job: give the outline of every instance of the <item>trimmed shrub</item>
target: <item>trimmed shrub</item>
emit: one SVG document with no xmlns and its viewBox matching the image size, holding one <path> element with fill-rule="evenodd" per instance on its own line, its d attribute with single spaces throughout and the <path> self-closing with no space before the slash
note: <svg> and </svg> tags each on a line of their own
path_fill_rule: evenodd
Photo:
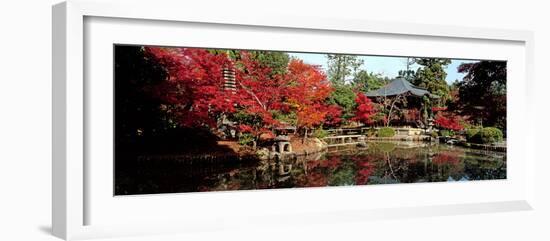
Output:
<svg viewBox="0 0 550 241">
<path fill-rule="evenodd" d="M 379 137 L 391 137 L 395 136 L 395 130 L 393 128 L 389 127 L 383 127 L 379 129 L 377 135 Z"/>
<path fill-rule="evenodd" d="M 497 128 L 493 127 L 486 127 L 481 130 L 478 135 L 480 135 L 481 142 L 485 144 L 486 143 L 493 143 L 501 141 L 503 138 L 503 134 L 501 130 Z"/>
<path fill-rule="evenodd" d="M 471 142 L 473 142 L 474 137 L 478 134 L 481 128 L 471 128 L 467 129 L 465 133 L 466 135 L 466 139 Z"/>
<path fill-rule="evenodd" d="M 452 131 L 448 130 L 440 130 L 440 136 L 445 137 L 449 137 L 454 135 L 454 133 Z"/>
<path fill-rule="evenodd" d="M 489 144 L 501 141 L 503 138 L 503 134 L 501 130 L 497 128 L 493 127 L 486 127 L 484 128 L 472 129 L 468 129 L 466 132 L 466 137 L 468 142 L 476 143 L 481 144 Z"/>
</svg>

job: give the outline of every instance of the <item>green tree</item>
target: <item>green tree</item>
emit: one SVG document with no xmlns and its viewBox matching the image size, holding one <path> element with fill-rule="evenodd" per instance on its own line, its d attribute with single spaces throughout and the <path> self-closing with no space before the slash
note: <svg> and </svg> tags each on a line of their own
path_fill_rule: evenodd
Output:
<svg viewBox="0 0 550 241">
<path fill-rule="evenodd" d="M 370 73 L 365 70 L 361 70 L 357 72 L 357 73 L 354 77 L 353 83 L 356 90 L 363 92 L 366 92 L 378 89 L 382 87 L 384 85 L 389 82 L 389 78 L 387 77 L 383 77 L 379 74 L 375 74 L 371 72 Z"/>
<path fill-rule="evenodd" d="M 252 58 L 259 62 L 260 64 L 268 67 L 272 70 L 271 74 L 273 75 L 282 74 L 286 73 L 288 64 L 290 59 L 289 55 L 285 52 L 265 51 L 250 51 Z"/>
<path fill-rule="evenodd" d="M 398 71 L 398 75 L 410 82 L 413 82 L 416 77 L 416 73 L 412 68 L 412 64 L 413 66 L 416 62 L 416 58 L 408 57 L 405 60 L 406 69 Z"/>
<path fill-rule="evenodd" d="M 285 52 L 269 51 L 245 51 L 250 55 L 251 59 L 257 62 L 264 67 L 269 67 L 271 70 L 271 76 L 282 74 L 286 73 L 288 64 L 290 60 L 290 56 Z M 216 49 L 212 49 L 208 51 L 215 54 L 219 54 L 221 53 L 226 54 L 232 59 L 236 61 L 241 59 L 241 50 L 232 50 Z"/>
<path fill-rule="evenodd" d="M 339 105 L 342 109 L 342 118 L 347 120 L 353 117 L 356 103 L 355 102 L 356 95 L 353 86 L 344 84 L 337 84 L 333 86 L 334 90 L 329 97 L 327 101 L 328 104 L 334 104 Z"/>
<path fill-rule="evenodd" d="M 353 81 L 359 74 L 364 75 L 359 69 L 363 64 L 365 62 L 357 56 L 353 55 L 333 54 L 327 54 L 328 64 L 328 70 L 327 72 L 328 78 L 331 82 L 334 89 L 327 101 L 330 104 L 334 104 L 339 105 L 342 109 L 342 118 L 347 120 L 354 116 L 355 102 L 356 95 L 355 94 Z"/>
<path fill-rule="evenodd" d="M 415 63 L 421 66 L 417 69 L 414 80 L 412 82 L 413 84 L 426 89 L 431 93 L 440 97 L 438 101 L 440 105 L 445 105 L 447 100 L 451 97 L 449 96 L 450 92 L 449 87 L 445 80 L 447 75 L 444 69 L 447 65 L 451 63 L 451 60 L 447 59 L 435 58 L 416 58 Z"/>
<path fill-rule="evenodd" d="M 462 82 L 457 83 L 460 107 L 464 115 L 468 115 L 474 118 L 475 121 L 480 121 L 483 126 L 495 126 L 503 130 L 506 130 L 506 81 L 507 77 L 506 70 L 506 61 L 481 61 L 474 63 L 469 63 L 461 64 L 458 68 L 458 72 L 466 74 Z"/>
<path fill-rule="evenodd" d="M 328 77 L 331 82 L 336 85 L 348 84 L 358 72 L 360 67 L 363 65 L 364 61 L 357 56 L 353 55 L 333 54 L 327 54 L 328 64 L 328 72 L 327 70 Z"/>
</svg>

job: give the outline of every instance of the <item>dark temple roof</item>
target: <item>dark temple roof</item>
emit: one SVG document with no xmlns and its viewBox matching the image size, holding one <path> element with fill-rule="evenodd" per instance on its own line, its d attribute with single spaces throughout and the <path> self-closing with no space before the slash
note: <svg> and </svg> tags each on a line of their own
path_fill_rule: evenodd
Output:
<svg viewBox="0 0 550 241">
<path fill-rule="evenodd" d="M 416 96 L 422 96 L 427 95 L 432 98 L 438 98 L 438 96 L 431 94 L 428 90 L 413 85 L 402 77 L 398 77 L 389 83 L 379 89 L 367 92 L 366 95 L 369 97 L 375 97 L 394 96 L 406 93 L 409 93 Z"/>
</svg>

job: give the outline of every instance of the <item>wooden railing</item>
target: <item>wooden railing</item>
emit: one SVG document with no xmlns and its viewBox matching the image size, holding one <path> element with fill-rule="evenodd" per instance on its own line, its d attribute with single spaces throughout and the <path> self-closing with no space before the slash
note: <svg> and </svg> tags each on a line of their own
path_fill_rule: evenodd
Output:
<svg viewBox="0 0 550 241">
<path fill-rule="evenodd" d="M 331 135 L 337 136 L 340 135 L 362 135 L 367 134 L 370 129 L 378 130 L 381 127 L 359 127 L 355 128 L 338 128 L 325 130 Z M 403 127 L 391 127 L 396 131 L 396 135 L 417 135 L 422 134 L 425 132 L 424 130 L 419 128 Z"/>
<path fill-rule="evenodd" d="M 357 128 L 344 128 L 328 129 L 327 132 L 332 135 L 346 135 L 363 134 L 367 132 L 370 127 L 359 127 Z"/>
<path fill-rule="evenodd" d="M 340 135 L 336 136 L 329 136 L 322 139 L 327 143 L 328 147 L 342 146 L 347 145 L 355 145 L 366 142 L 365 141 L 364 139 L 364 135 Z"/>
</svg>

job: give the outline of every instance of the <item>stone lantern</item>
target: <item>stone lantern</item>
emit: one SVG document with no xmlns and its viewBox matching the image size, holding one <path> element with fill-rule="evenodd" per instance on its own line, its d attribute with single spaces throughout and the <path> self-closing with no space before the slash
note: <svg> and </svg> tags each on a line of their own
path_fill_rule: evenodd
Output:
<svg viewBox="0 0 550 241">
<path fill-rule="evenodd" d="M 290 142 L 290 137 L 289 137 L 285 135 L 280 135 L 275 138 L 274 137 L 274 142 L 272 146 L 272 152 L 281 153 L 281 154 L 286 153 L 292 153 L 292 146 Z"/>
</svg>

